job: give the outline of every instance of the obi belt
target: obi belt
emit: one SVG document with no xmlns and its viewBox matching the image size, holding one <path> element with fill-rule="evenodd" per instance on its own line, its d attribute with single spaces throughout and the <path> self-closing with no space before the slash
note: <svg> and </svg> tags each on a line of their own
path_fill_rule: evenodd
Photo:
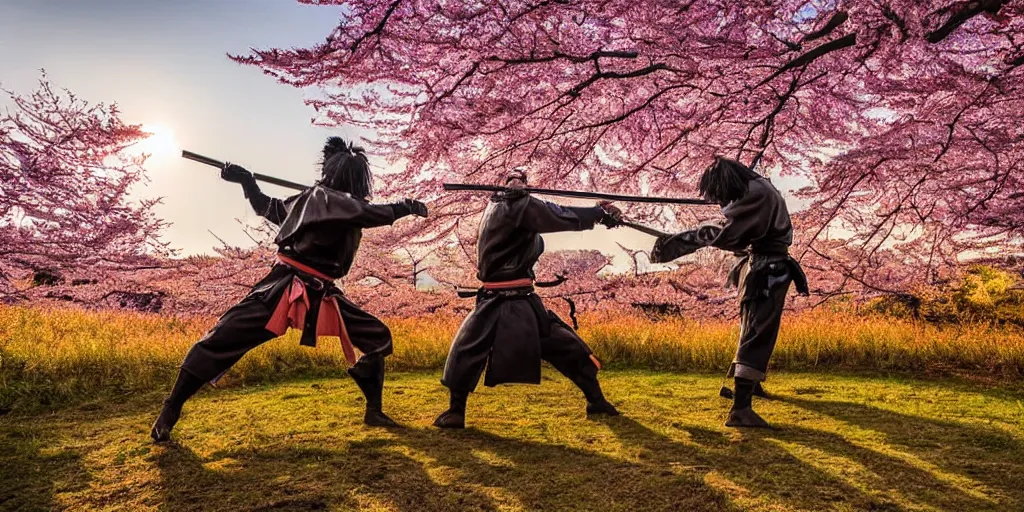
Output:
<svg viewBox="0 0 1024 512">
<path fill-rule="evenodd" d="M 335 286 L 332 278 L 312 268 L 282 254 L 277 255 L 278 262 L 291 268 L 295 274 L 276 305 L 272 315 L 265 328 L 278 336 L 284 335 L 288 328 L 302 329 L 300 345 L 315 347 L 319 336 L 334 336 L 340 339 L 344 355 L 349 365 L 354 365 L 356 361 L 354 348 L 345 326 L 338 301 L 343 295 L 342 291 Z"/>
<path fill-rule="evenodd" d="M 741 302 L 761 298 L 767 298 L 777 286 L 794 284 L 799 294 L 805 296 L 809 295 L 809 290 L 807 278 L 799 262 L 786 253 L 774 254 L 760 254 L 750 252 L 741 257 L 732 268 L 727 278 L 727 285 L 737 287 Z M 744 268 L 749 265 L 745 279 L 741 280 Z"/>
</svg>

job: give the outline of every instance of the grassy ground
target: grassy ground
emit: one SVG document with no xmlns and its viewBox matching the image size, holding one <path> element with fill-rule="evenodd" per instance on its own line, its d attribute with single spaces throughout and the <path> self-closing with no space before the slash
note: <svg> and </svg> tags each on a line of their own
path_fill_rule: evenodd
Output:
<svg viewBox="0 0 1024 512">
<path fill-rule="evenodd" d="M 558 374 L 546 373 L 544 385 L 484 389 L 470 398 L 469 430 L 458 432 L 435 431 L 428 423 L 447 404 L 435 373 L 403 373 L 389 378 L 385 397 L 386 409 L 407 428 L 392 430 L 367 429 L 360 424 L 362 401 L 351 380 L 330 378 L 203 392 L 188 406 L 173 446 L 151 446 L 145 436 L 161 399 L 160 393 L 134 394 L 44 413 L 17 412 L 0 417 L 0 509 L 151 510 L 549 510 L 1023 510 L 1024 498 L 1024 388 L 885 378 L 776 374 L 767 387 L 778 399 L 755 404 L 781 430 L 740 432 L 722 427 L 728 403 L 716 396 L 719 376 L 611 371 L 601 374 L 607 393 L 625 416 L 598 421 L 584 419 L 581 396 Z"/>
<path fill-rule="evenodd" d="M 167 387 L 188 348 L 214 323 L 212 318 L 179 318 L 123 312 L 67 310 L 0 306 L 0 408 L 56 407 L 98 394 L 140 392 Z M 772 364 L 774 370 L 853 371 L 945 375 L 951 372 L 1014 380 L 1024 376 L 1024 330 L 981 323 L 943 326 L 847 312 L 825 310 L 786 315 Z M 674 316 L 656 322 L 636 315 L 591 313 L 582 316 L 580 332 L 606 368 L 718 373 L 728 367 L 735 350 L 738 331 L 735 319 L 703 321 Z M 346 365 L 337 341 L 323 340 L 315 351 L 298 345 L 296 330 L 247 354 L 223 381 L 226 386 L 272 382 L 302 376 L 330 376 Z M 440 370 L 461 318 L 439 317 L 385 319 L 395 336 L 395 354 L 387 359 L 391 370 Z"/>
</svg>

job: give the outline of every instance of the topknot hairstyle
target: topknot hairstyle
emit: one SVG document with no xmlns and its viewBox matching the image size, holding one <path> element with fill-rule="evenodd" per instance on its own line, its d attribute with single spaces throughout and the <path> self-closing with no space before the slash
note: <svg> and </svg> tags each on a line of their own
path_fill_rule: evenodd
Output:
<svg viewBox="0 0 1024 512">
<path fill-rule="evenodd" d="M 511 181 L 516 180 L 522 181 L 524 184 L 528 184 L 528 176 L 526 168 L 522 167 L 517 167 L 508 172 L 505 177 L 504 182 L 505 185 L 509 184 Z"/>
<path fill-rule="evenodd" d="M 372 175 L 369 168 L 368 161 L 363 148 L 349 143 L 339 137 L 333 136 L 328 138 L 323 147 L 322 176 L 320 184 L 339 191 L 346 192 L 354 197 L 365 200 L 370 197 L 372 190 Z"/>
<path fill-rule="evenodd" d="M 326 141 L 322 150 L 323 155 L 323 159 L 325 162 L 332 156 L 338 153 L 352 153 L 353 149 L 345 140 L 340 137 L 334 136 L 330 136 Z"/>
</svg>

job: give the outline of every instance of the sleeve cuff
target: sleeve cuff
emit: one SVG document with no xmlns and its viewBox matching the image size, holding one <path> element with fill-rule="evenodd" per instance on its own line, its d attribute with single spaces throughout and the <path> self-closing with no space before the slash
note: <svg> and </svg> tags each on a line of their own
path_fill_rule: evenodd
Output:
<svg viewBox="0 0 1024 512">
<path fill-rule="evenodd" d="M 251 179 L 243 182 L 241 184 L 244 194 L 246 198 L 252 198 L 261 195 L 261 190 L 257 183 L 255 179 Z"/>
<path fill-rule="evenodd" d="M 394 214 L 396 220 L 403 217 L 407 216 L 411 214 L 411 209 L 404 203 L 394 203 L 390 205 Z"/>
</svg>

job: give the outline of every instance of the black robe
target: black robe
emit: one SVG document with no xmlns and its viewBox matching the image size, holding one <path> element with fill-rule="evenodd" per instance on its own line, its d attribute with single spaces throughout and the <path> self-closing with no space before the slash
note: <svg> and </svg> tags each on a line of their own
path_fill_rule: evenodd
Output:
<svg viewBox="0 0 1024 512">
<path fill-rule="evenodd" d="M 314 308 L 319 306 L 318 297 L 328 294 L 335 296 L 346 329 L 353 346 L 364 354 L 390 355 L 393 351 L 391 332 L 385 324 L 350 301 L 333 284 L 333 280 L 342 278 L 350 270 L 360 243 L 363 229 L 392 224 L 396 219 L 409 214 L 408 208 L 402 204 L 374 205 L 323 186 L 315 186 L 282 201 L 257 192 L 247 191 L 247 196 L 256 212 L 281 228 L 275 240 L 280 253 L 332 279 L 330 283 L 281 263 L 275 264 L 264 278 L 252 288 L 246 297 L 222 315 L 215 326 L 190 350 L 181 367 L 203 380 L 214 380 L 226 371 L 248 351 L 277 336 L 266 328 L 276 305 L 296 277 L 309 285 L 311 313 L 303 330 L 304 344 L 311 337 L 315 345 L 316 324 L 309 325 L 309 318 L 316 319 Z"/>
<path fill-rule="evenodd" d="M 546 360 L 571 379 L 579 373 L 596 374 L 597 369 L 591 358 L 592 351 L 567 324 L 546 308 L 531 287 L 497 292 L 480 289 L 475 308 L 465 320 L 456 335 L 447 358 L 441 383 L 452 390 L 468 392 L 474 390 L 486 366 L 485 386 L 493 386 L 504 383 L 540 383 L 541 361 Z M 478 231 L 478 278 L 484 284 L 534 278 L 533 267 L 544 249 L 541 233 L 590 230 L 606 213 L 599 207 L 565 207 L 543 201 L 523 193 L 513 192 L 494 196 L 484 212 Z"/>
<path fill-rule="evenodd" d="M 770 358 L 775 346 L 786 296 L 791 283 L 795 282 L 799 293 L 806 295 L 808 291 L 806 278 L 798 262 L 787 253 L 793 239 L 793 228 L 785 201 L 776 189 L 766 179 L 758 178 L 749 182 L 747 192 L 740 198 L 721 209 L 726 221 L 719 228 L 706 225 L 698 229 L 659 239 L 652 251 L 652 262 L 667 262 L 706 246 L 710 246 L 736 253 L 744 253 L 730 272 L 728 283 L 739 288 L 741 329 L 739 345 L 733 367 L 737 376 L 759 381 L 764 380 Z"/>
</svg>

